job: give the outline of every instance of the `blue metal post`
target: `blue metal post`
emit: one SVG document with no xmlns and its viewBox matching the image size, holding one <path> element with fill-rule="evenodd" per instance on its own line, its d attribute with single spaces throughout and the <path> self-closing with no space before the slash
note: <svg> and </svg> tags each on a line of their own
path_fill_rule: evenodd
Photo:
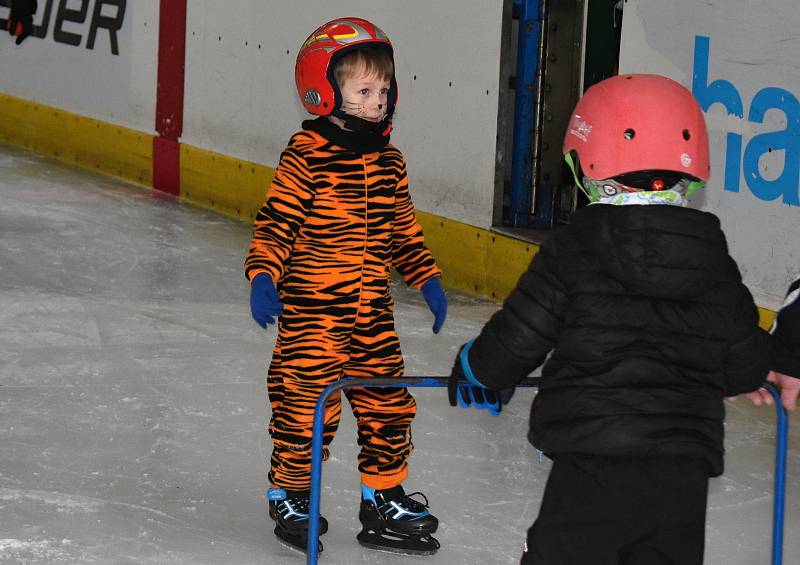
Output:
<svg viewBox="0 0 800 565">
<path fill-rule="evenodd" d="M 786 411 L 782 406 L 779 390 L 771 383 L 766 383 L 765 387 L 771 394 L 775 401 L 777 413 L 777 424 L 775 458 L 774 499 L 773 516 L 772 551 L 772 565 L 782 565 L 783 559 L 783 545 L 785 502 L 786 469 L 787 459 L 788 431 L 788 417 Z"/>
<path fill-rule="evenodd" d="M 328 386 L 320 395 L 315 408 L 313 424 L 310 501 L 307 558 L 307 565 L 317 565 L 318 561 L 319 525 L 322 467 L 322 454 L 324 415 L 330 395 L 345 388 L 360 387 L 378 388 L 397 387 L 446 387 L 448 383 L 448 377 L 404 377 L 402 378 L 345 378 Z M 525 379 L 517 387 L 538 387 L 538 379 Z M 463 381 L 464 385 L 469 385 L 468 381 Z"/>
<path fill-rule="evenodd" d="M 541 31 L 541 0 L 513 0 L 519 15 L 519 25 L 516 72 L 515 111 L 513 134 L 511 183 L 509 209 L 509 219 L 514 226 L 526 226 L 529 220 L 531 205 L 531 195 L 534 165 L 533 158 L 534 132 L 536 124 L 537 78 L 539 63 L 539 46 Z"/>
</svg>

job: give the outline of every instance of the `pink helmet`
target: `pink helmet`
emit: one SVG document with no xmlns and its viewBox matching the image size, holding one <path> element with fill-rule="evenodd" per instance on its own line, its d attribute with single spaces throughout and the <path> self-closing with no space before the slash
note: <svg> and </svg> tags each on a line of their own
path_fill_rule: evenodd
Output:
<svg viewBox="0 0 800 565">
<path fill-rule="evenodd" d="M 564 155 L 576 152 L 583 175 L 594 180 L 609 179 L 637 171 L 668 171 L 705 182 L 710 173 L 708 135 L 702 111 L 690 91 L 678 83 L 663 76 L 644 74 L 633 74 L 612 77 L 598 83 L 587 90 L 573 111 L 563 144 Z"/>
</svg>

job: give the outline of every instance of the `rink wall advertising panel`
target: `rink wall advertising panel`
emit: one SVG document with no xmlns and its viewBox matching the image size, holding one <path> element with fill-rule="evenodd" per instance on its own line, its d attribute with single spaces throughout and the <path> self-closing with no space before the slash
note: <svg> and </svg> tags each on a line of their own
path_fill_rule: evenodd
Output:
<svg viewBox="0 0 800 565">
<path fill-rule="evenodd" d="M 800 271 L 800 98 L 800 68 L 797 64 L 800 36 L 797 32 L 800 19 L 796 3 L 788 0 L 727 0 L 723 3 L 699 3 L 688 0 L 627 0 L 624 13 L 620 72 L 652 72 L 667 75 L 691 89 L 704 111 L 709 129 L 712 165 L 711 180 L 706 190 L 700 192 L 699 207 L 720 216 L 734 257 L 758 304 L 771 308 L 779 307 L 789 278 Z"/>
<path fill-rule="evenodd" d="M 65 2 L 60 0 L 39 0 L 32 35 L 18 46 L 6 35 L 0 43 L 0 84 L 4 93 L 44 104 L 88 117 L 121 125 L 144 132 L 152 132 L 155 103 L 155 81 L 158 22 L 158 0 L 81 0 Z M 0 17 L 3 31 L 8 13 L 9 0 L 0 0 Z"/>
<path fill-rule="evenodd" d="M 158 0 L 84 0 L 72 2 L 57 0 L 39 0 L 31 35 L 18 47 L 10 36 L 3 34 L 0 44 L 0 116 L 4 124 L 0 132 L 4 139 L 68 161 L 147 184 L 151 181 L 151 151 L 155 101 L 155 80 L 158 19 Z M 0 27 L 5 29 L 9 0 L 0 0 Z"/>
</svg>

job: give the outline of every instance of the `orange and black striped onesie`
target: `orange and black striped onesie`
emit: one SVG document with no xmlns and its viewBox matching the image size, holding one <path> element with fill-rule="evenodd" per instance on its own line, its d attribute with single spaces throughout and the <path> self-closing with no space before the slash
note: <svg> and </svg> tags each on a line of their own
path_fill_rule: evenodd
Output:
<svg viewBox="0 0 800 565">
<path fill-rule="evenodd" d="M 267 379 L 272 415 L 268 428 L 274 445 L 268 479 L 273 487 L 295 490 L 310 489 L 310 452 L 313 413 L 316 400 L 325 387 L 344 376 L 365 377 L 403 376 L 403 361 L 394 325 L 390 267 L 396 268 L 408 285 L 417 288 L 441 273 L 426 245 L 410 199 L 404 156 L 390 144 L 377 151 L 363 154 L 334 144 L 315 131 L 304 129 L 293 136 L 283 153 L 265 203 L 257 215 L 245 269 L 248 280 L 263 272 L 271 276 L 277 285 L 284 308 L 278 324 L 278 335 Z M 414 399 L 405 388 L 347 389 L 345 393 L 358 424 L 359 468 L 362 483 L 378 490 L 401 484 L 408 474 L 406 460 L 412 449 L 410 425 L 416 411 Z M 324 459 L 337 428 L 341 411 L 341 398 L 335 394 L 325 414 Z"/>
</svg>

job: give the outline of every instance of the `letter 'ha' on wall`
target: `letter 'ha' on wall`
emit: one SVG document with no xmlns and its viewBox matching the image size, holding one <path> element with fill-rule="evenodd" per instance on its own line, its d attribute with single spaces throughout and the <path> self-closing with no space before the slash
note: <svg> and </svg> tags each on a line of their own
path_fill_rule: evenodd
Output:
<svg viewBox="0 0 800 565">
<path fill-rule="evenodd" d="M 752 99 L 746 118 L 752 124 L 764 125 L 767 112 L 774 111 L 782 113 L 783 129 L 754 134 L 743 148 L 743 135 L 732 131 L 726 134 L 724 189 L 738 193 L 743 175 L 744 183 L 757 198 L 767 201 L 781 199 L 783 203 L 795 206 L 800 205 L 800 105 L 796 97 L 786 89 L 773 86 L 767 86 L 759 90 Z M 740 92 L 733 83 L 722 78 L 709 78 L 710 37 L 697 35 L 695 39 L 692 84 L 692 91 L 705 112 L 714 104 L 721 104 L 730 115 L 745 119 L 743 102 Z M 772 178 L 767 178 L 760 166 L 761 159 L 773 153 L 783 153 L 782 171 Z"/>
</svg>

